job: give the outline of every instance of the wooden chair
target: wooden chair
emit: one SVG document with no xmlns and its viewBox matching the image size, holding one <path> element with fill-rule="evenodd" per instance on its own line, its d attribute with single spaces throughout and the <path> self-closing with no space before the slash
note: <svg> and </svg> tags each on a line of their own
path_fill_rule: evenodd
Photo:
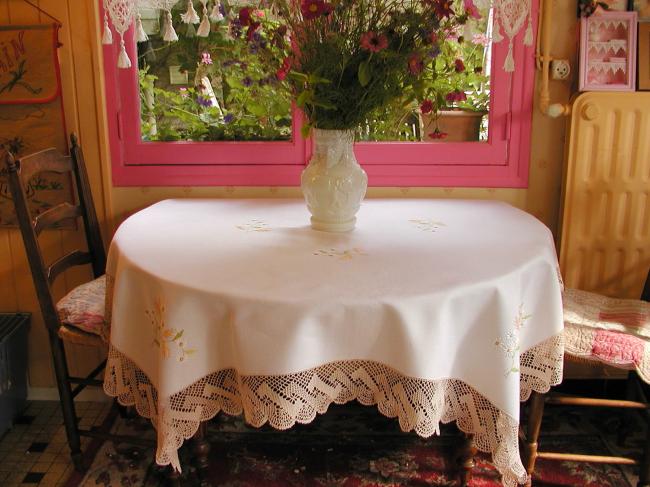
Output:
<svg viewBox="0 0 650 487">
<path fill-rule="evenodd" d="M 6 158 L 8 180 L 40 307 L 48 333 L 50 346 L 67 438 L 75 468 L 80 471 L 84 469 L 80 435 L 130 442 L 142 442 L 133 438 L 108 434 L 98 430 L 83 430 L 78 427 L 74 399 L 86 386 L 101 386 L 103 381 L 96 379 L 104 368 L 106 360 L 101 363 L 85 377 L 71 377 L 68 370 L 64 342 L 85 346 L 107 348 L 106 343 L 101 337 L 104 325 L 105 280 L 104 273 L 106 256 L 81 150 L 74 134 L 71 138 L 71 156 L 63 156 L 53 148 L 17 159 L 9 152 Z M 72 173 L 75 189 L 77 204 L 62 203 L 37 215 L 32 214 L 28 205 L 25 189 L 32 176 L 45 171 L 59 173 Z M 75 250 L 49 264 L 45 262 L 38 238 L 43 230 L 54 227 L 69 219 L 82 220 L 88 250 Z M 74 289 L 57 303 L 52 295 L 52 284 L 59 275 L 71 267 L 80 265 L 90 265 L 95 279 Z"/>
<path fill-rule="evenodd" d="M 643 455 L 638 458 L 538 451 L 538 440 L 545 405 L 604 407 L 642 410 L 646 420 L 650 418 L 650 406 L 644 392 L 644 383 L 650 383 L 650 364 L 644 364 L 643 355 L 650 352 L 650 278 L 649 271 L 640 302 L 636 300 L 609 298 L 592 293 L 569 289 L 564 292 L 565 354 L 568 360 L 595 361 L 619 368 L 634 370 L 628 374 L 627 396 L 625 400 L 579 397 L 553 393 L 541 394 L 535 393 L 531 396 L 525 440 L 522 446 L 524 462 L 529 476 L 533 473 L 536 459 L 621 464 L 639 466 L 639 479 L 637 487 L 650 487 L 650 420 Z"/>
</svg>

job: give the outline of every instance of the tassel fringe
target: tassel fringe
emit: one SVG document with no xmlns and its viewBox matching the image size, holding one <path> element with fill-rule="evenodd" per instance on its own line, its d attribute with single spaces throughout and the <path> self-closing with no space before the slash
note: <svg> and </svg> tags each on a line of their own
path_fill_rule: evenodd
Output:
<svg viewBox="0 0 650 487">
<path fill-rule="evenodd" d="M 200 37 L 208 37 L 210 33 L 210 26 L 211 26 L 209 18 L 207 14 L 205 14 L 198 29 L 197 30 L 196 35 Z"/>
<path fill-rule="evenodd" d="M 187 0 L 187 10 L 185 14 L 181 14 L 181 18 L 184 23 L 189 24 L 197 24 L 201 21 L 194 7 L 192 0 Z"/>
<path fill-rule="evenodd" d="M 199 37 L 208 37 L 210 33 L 210 28 L 211 28 L 209 16 L 208 15 L 207 0 L 201 0 L 203 7 L 203 17 L 200 25 L 197 31 L 196 35 Z"/>
<path fill-rule="evenodd" d="M 533 42 L 533 36 L 532 19 L 530 14 L 529 13 L 527 26 L 524 39 L 524 45 L 528 46 L 532 46 Z"/>
<path fill-rule="evenodd" d="M 178 41 L 178 36 L 173 26 L 173 21 L 171 12 L 167 10 L 166 15 L 166 20 L 165 25 L 163 31 L 163 40 L 167 42 L 173 42 Z"/>
<path fill-rule="evenodd" d="M 216 1 L 215 5 L 214 6 L 210 15 L 210 20 L 214 22 L 220 22 L 224 20 L 224 16 L 221 12 L 221 6 L 219 1 Z"/>
<path fill-rule="evenodd" d="M 504 38 L 500 31 L 499 23 L 495 17 L 493 32 L 492 37 L 493 37 L 493 41 L 496 43 L 503 41 Z"/>
<path fill-rule="evenodd" d="M 514 72 L 515 68 L 514 56 L 513 55 L 513 42 L 514 41 L 510 40 L 509 45 L 508 55 L 507 56 L 503 67 L 504 71 L 509 72 L 509 73 Z"/>
<path fill-rule="evenodd" d="M 104 17 L 104 23 L 102 40 L 102 44 L 105 45 L 110 45 L 113 43 L 112 34 L 109 24 L 107 15 L 105 12 Z"/>
<path fill-rule="evenodd" d="M 138 12 L 136 19 L 136 39 L 138 43 L 146 42 L 149 38 L 144 29 L 142 23 L 141 15 Z"/>
<path fill-rule="evenodd" d="M 130 68 L 131 66 L 131 62 L 125 48 L 125 43 L 122 37 L 120 43 L 121 48 L 120 49 L 120 53 L 118 59 L 118 67 L 124 69 Z"/>
</svg>

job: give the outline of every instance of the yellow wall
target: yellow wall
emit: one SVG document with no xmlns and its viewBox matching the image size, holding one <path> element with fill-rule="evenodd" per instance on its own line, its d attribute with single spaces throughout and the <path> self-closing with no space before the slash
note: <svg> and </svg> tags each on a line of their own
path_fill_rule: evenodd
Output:
<svg viewBox="0 0 650 487">
<path fill-rule="evenodd" d="M 60 54 L 65 112 L 69 130 L 79 134 L 89 171 L 93 192 L 106 237 L 125 216 L 160 199 L 172 197 L 265 197 L 300 196 L 297 188 L 235 188 L 231 187 L 209 188 L 112 188 L 104 118 L 97 0 L 32 0 L 63 23 Z M 553 120 L 534 112 L 529 189 L 401 188 L 371 188 L 367 197 L 428 197 L 496 199 L 508 202 L 535 215 L 556 232 L 558 219 L 565 127 L 565 119 Z M 45 387 L 53 385 L 47 338 L 40 317 L 19 233 L 15 230 L 0 230 L 0 311 L 24 310 L 34 312 L 29 348 L 29 374 L 32 387 Z M 570 59 L 575 68 L 576 50 L 576 0 L 556 0 L 553 45 L 553 55 Z M 21 0 L 0 0 L 0 24 L 34 23 L 47 20 Z M 71 246 L 80 237 L 74 231 L 56 231 L 46 235 L 48 249 L 55 250 Z M 572 91 L 568 83 L 552 82 L 552 97 L 554 101 L 567 102 Z M 86 368 L 94 354 L 74 348 L 70 354 L 76 368 Z M 56 292 L 61 294 L 78 283 L 85 276 L 78 273 L 66 275 Z"/>
</svg>

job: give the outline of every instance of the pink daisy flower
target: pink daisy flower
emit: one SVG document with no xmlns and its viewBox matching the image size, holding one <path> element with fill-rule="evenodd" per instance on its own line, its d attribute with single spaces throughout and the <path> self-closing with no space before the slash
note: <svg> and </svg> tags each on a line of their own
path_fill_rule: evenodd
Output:
<svg viewBox="0 0 650 487">
<path fill-rule="evenodd" d="M 365 33 L 361 37 L 360 42 L 362 49 L 372 52 L 378 52 L 388 47 L 388 39 L 385 34 L 378 35 L 374 32 L 370 31 Z"/>
</svg>

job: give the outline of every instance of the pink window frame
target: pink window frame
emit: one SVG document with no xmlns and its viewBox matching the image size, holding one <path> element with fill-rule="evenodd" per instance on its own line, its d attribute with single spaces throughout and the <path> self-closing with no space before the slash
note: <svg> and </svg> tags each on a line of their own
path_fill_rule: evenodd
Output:
<svg viewBox="0 0 650 487">
<path fill-rule="evenodd" d="M 311 143 L 300 136 L 302 117 L 298 110 L 294 110 L 293 139 L 285 142 L 142 142 L 140 128 L 140 104 L 136 69 L 116 69 L 117 45 L 104 46 L 104 66 L 109 138 L 111 151 L 113 184 L 117 186 L 299 186 L 301 172 L 308 160 L 311 152 Z M 491 107 L 489 116 L 490 134 L 488 142 L 427 142 L 415 143 L 393 142 L 365 142 L 355 144 L 355 154 L 368 174 L 370 186 L 508 187 L 517 188 L 527 187 L 532 118 L 534 79 L 534 49 L 523 45 L 521 32 L 514 43 L 517 68 L 511 75 L 501 68 L 508 49 L 507 40 L 495 45 L 493 53 Z M 131 28 L 125 37 L 128 53 L 132 61 L 138 58 Z M 534 1 L 532 25 L 536 25 L 538 6 Z"/>
</svg>

